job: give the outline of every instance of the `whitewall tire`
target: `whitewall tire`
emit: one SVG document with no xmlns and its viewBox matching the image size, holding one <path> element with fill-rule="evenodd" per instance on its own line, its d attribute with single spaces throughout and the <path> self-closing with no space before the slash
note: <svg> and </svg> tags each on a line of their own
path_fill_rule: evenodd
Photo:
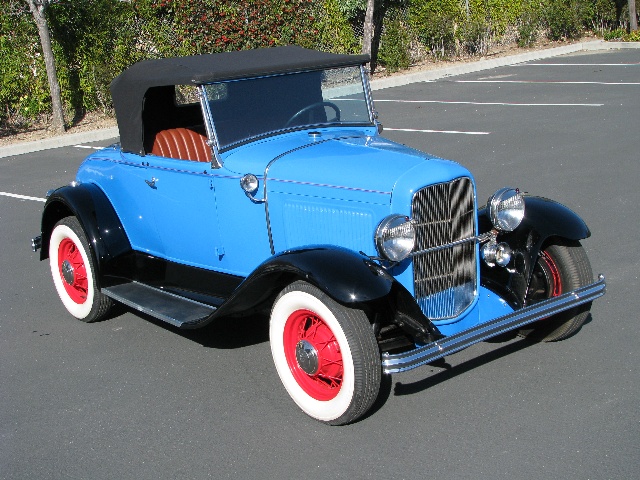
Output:
<svg viewBox="0 0 640 480">
<path fill-rule="evenodd" d="M 380 354 L 372 328 L 364 312 L 342 306 L 314 286 L 299 280 L 285 288 L 277 298 L 272 309 L 270 323 L 270 340 L 273 359 L 283 385 L 296 404 L 308 415 L 320 421 L 331 424 L 343 424 L 352 422 L 366 413 L 377 397 L 380 386 L 381 375 Z"/>
<path fill-rule="evenodd" d="M 57 223 L 52 232 L 49 243 L 49 260 L 53 281 L 57 292 L 63 304 L 70 314 L 80 320 L 87 322 L 92 322 L 104 317 L 112 303 L 110 299 L 99 292 L 96 284 L 95 271 L 93 259 L 86 237 L 80 224 L 75 217 L 65 217 Z"/>
</svg>

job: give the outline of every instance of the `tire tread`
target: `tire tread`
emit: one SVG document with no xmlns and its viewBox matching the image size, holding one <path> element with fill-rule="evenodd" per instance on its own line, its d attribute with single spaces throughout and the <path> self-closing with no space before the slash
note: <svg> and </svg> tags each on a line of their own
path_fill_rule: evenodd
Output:
<svg viewBox="0 0 640 480">
<path fill-rule="evenodd" d="M 113 306 L 113 300 L 100 292 L 97 276 L 96 265 L 93 252 L 87 239 L 81 224 L 75 216 L 69 216 L 61 219 L 55 226 L 64 225 L 73 231 L 79 238 L 82 247 L 86 252 L 93 275 L 94 301 L 90 312 L 85 318 L 79 318 L 79 320 L 88 323 L 92 323 L 104 319 L 107 315 Z"/>
<path fill-rule="evenodd" d="M 296 281 L 285 287 L 276 300 L 288 293 L 294 291 L 302 291 L 314 296 L 324 303 L 335 315 L 341 319 L 341 326 L 346 337 L 351 351 L 354 368 L 354 391 L 352 400 L 348 408 L 337 418 L 323 422 L 330 425 L 342 425 L 354 422 L 366 414 L 376 401 L 380 388 L 382 374 L 379 348 L 370 323 L 366 315 L 362 310 L 346 307 L 337 302 L 313 285 L 303 281 Z"/>
<path fill-rule="evenodd" d="M 590 283 L 593 279 L 592 269 L 587 255 L 580 242 L 563 240 L 549 245 L 543 249 L 558 263 L 564 291 L 570 291 Z M 535 323 L 527 328 L 520 330 L 519 335 L 535 341 L 550 342 L 564 340 L 577 332 L 587 319 L 591 306 L 591 302 L 589 302 Z"/>
</svg>

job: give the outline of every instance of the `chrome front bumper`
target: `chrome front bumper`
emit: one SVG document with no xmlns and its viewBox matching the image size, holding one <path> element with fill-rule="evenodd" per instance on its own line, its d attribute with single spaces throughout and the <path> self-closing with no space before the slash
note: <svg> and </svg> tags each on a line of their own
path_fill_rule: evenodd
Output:
<svg viewBox="0 0 640 480">
<path fill-rule="evenodd" d="M 548 317 L 560 312 L 591 301 L 603 295 L 606 290 L 605 278 L 601 274 L 597 281 L 568 293 L 537 303 L 461 332 L 406 352 L 395 354 L 382 353 L 382 366 L 384 373 L 394 373 L 406 371 L 423 365 L 468 347 L 474 344 L 541 319 Z"/>
</svg>

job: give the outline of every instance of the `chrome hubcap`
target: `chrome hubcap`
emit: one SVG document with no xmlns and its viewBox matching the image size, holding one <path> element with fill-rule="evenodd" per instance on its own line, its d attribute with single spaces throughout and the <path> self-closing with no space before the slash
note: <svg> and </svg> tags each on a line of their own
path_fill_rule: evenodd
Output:
<svg viewBox="0 0 640 480">
<path fill-rule="evenodd" d="M 62 276 L 67 284 L 72 285 L 73 285 L 74 281 L 74 269 L 70 262 L 68 260 L 64 260 L 61 266 L 61 270 Z"/>
<path fill-rule="evenodd" d="M 315 375 L 318 371 L 319 364 L 317 351 L 311 343 L 305 340 L 300 340 L 296 346 L 296 360 L 301 369 L 308 375 Z"/>
</svg>

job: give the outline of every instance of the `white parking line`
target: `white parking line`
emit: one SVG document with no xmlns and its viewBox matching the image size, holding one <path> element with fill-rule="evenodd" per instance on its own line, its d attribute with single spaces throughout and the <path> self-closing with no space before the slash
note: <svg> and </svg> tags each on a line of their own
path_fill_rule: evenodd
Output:
<svg viewBox="0 0 640 480">
<path fill-rule="evenodd" d="M 45 198 L 34 197 L 16 194 L 5 192 L 0 192 L 0 196 L 5 196 L 19 199 L 24 200 L 28 200 L 42 202 L 46 202 Z"/>
<path fill-rule="evenodd" d="M 640 82 L 603 82 L 581 81 L 567 81 L 527 80 L 455 80 L 454 83 L 506 83 L 529 84 L 568 84 L 566 85 L 576 84 L 609 85 L 617 85 L 621 86 L 632 85 L 640 85 Z"/>
<path fill-rule="evenodd" d="M 573 106 L 596 107 L 600 107 L 605 104 L 589 103 L 517 103 L 495 102 L 483 102 L 461 101 L 424 100 L 394 100 L 390 99 L 382 100 L 377 99 L 374 103 L 384 102 L 407 103 L 422 103 L 445 104 L 457 104 L 480 105 L 509 106 Z"/>
<path fill-rule="evenodd" d="M 99 147 L 83 145 L 74 145 L 74 148 L 80 148 L 87 149 L 100 150 L 104 148 L 105 147 Z"/>
<path fill-rule="evenodd" d="M 632 66 L 640 66 L 640 62 L 634 62 L 630 63 L 593 63 L 595 64 L 587 63 L 526 63 L 513 65 L 516 66 L 570 66 L 609 66 L 616 67 L 623 66 L 621 67 Z"/>
<path fill-rule="evenodd" d="M 441 133 L 454 134 L 477 135 L 488 135 L 492 132 L 466 131 L 440 130 L 420 129 L 408 129 L 394 128 L 384 127 L 384 131 L 398 131 L 407 132 L 430 133 Z"/>
</svg>

